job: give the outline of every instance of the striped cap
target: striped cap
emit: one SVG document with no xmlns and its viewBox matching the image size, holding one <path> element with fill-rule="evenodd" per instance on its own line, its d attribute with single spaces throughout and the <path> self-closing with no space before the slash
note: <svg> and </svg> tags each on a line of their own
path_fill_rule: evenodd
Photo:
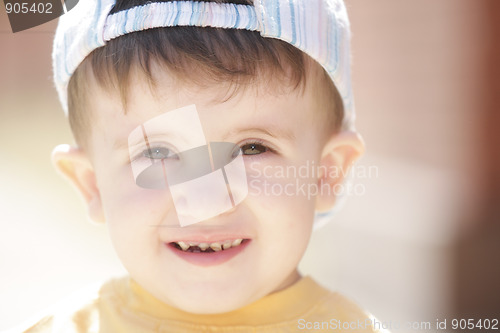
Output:
<svg viewBox="0 0 500 333">
<path fill-rule="evenodd" d="M 53 51 L 54 81 L 64 110 L 67 114 L 67 89 L 70 78 L 80 63 L 95 49 L 105 45 L 111 39 L 133 32 L 154 28 L 180 26 L 210 27 L 258 31 L 264 37 L 280 39 L 300 49 L 318 62 L 327 72 L 341 95 L 344 105 L 343 129 L 354 129 L 354 109 L 350 73 L 350 31 L 347 13 L 342 0 L 254 0 L 254 6 L 226 3 L 187 1 L 151 2 L 112 14 L 109 14 L 116 0 L 80 0 L 74 8 L 60 18 L 55 37 Z"/>
</svg>

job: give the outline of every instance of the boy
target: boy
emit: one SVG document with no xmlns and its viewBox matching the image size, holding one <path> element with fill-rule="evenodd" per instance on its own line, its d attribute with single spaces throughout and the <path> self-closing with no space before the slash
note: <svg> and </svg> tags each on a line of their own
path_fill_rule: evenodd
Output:
<svg viewBox="0 0 500 333">
<path fill-rule="evenodd" d="M 106 283 L 92 300 L 65 309 L 66 315 L 55 313 L 40 321 L 27 332 L 214 332 L 375 331 L 370 316 L 342 296 L 322 288 L 310 278 L 300 276 L 297 267 L 319 215 L 332 209 L 339 197 L 335 190 L 343 181 L 341 176 L 363 152 L 363 142 L 354 130 L 349 71 L 349 24 L 342 0 L 200 1 L 157 2 L 137 0 L 81 0 L 73 10 L 61 17 L 54 44 L 55 83 L 78 146 L 58 146 L 53 153 L 54 164 L 78 189 L 87 204 L 90 219 L 107 225 L 116 252 L 131 276 Z M 307 174 L 295 172 L 307 165 Z"/>
</svg>

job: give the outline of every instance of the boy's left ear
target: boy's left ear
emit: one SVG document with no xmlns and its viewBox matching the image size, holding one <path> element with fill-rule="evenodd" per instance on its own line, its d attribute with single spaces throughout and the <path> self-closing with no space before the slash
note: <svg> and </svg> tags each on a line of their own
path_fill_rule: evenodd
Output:
<svg viewBox="0 0 500 333">
<path fill-rule="evenodd" d="M 318 184 L 319 193 L 316 200 L 316 211 L 321 212 L 326 212 L 333 208 L 340 187 L 348 173 L 351 166 L 364 152 L 365 148 L 364 142 L 359 132 L 347 130 L 334 135 L 328 140 L 323 149 L 319 167 L 320 172 L 318 180 Z"/>
<path fill-rule="evenodd" d="M 52 154 L 52 161 L 56 169 L 68 180 L 72 183 L 86 203 L 89 219 L 96 223 L 104 223 L 105 221 L 101 198 L 96 179 L 93 167 L 85 152 L 80 148 L 64 144 L 54 148 Z"/>
</svg>

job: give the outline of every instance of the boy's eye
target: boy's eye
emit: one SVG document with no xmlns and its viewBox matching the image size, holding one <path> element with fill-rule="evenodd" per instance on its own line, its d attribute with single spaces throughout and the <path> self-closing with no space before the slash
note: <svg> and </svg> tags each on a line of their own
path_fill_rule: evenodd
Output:
<svg viewBox="0 0 500 333">
<path fill-rule="evenodd" d="M 172 153 L 169 149 L 160 147 L 156 147 L 158 148 L 153 148 L 145 150 L 143 153 L 144 157 L 152 159 L 164 159 L 169 157 L 173 154 Z"/>
<path fill-rule="evenodd" d="M 245 155 L 256 155 L 267 152 L 268 150 L 268 148 L 258 143 L 251 143 L 241 146 L 241 150 L 244 156 Z"/>
</svg>

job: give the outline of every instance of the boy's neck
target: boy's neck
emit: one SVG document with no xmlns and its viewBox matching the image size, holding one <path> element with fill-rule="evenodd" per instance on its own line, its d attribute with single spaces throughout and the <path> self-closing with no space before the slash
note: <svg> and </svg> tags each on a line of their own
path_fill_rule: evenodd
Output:
<svg viewBox="0 0 500 333">
<path fill-rule="evenodd" d="M 300 280 L 302 277 L 296 268 L 275 290 L 274 289 L 272 293 L 278 292 L 287 288 L 291 286 Z"/>
</svg>

